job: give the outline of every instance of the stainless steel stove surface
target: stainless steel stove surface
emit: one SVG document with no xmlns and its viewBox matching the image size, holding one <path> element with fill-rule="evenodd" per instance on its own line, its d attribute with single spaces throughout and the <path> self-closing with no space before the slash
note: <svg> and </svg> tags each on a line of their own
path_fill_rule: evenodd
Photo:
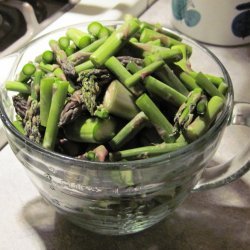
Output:
<svg viewBox="0 0 250 250">
<path fill-rule="evenodd" d="M 72 8 L 79 0 L 8 0 L 4 1 L 0 1 L 0 57 L 5 56 L 15 51 L 21 47 L 39 32 L 47 26 L 57 18 L 65 12 Z"/>
</svg>

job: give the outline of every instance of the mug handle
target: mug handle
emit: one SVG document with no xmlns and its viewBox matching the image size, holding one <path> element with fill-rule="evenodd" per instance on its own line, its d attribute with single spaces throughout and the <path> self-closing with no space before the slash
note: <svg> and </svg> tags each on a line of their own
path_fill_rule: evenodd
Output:
<svg viewBox="0 0 250 250">
<path fill-rule="evenodd" d="M 245 174 L 250 168 L 250 142 L 248 142 L 244 149 L 230 160 L 225 163 L 213 167 L 205 168 L 201 178 L 197 184 L 193 189 L 192 192 L 194 192 L 206 190 L 219 187 L 229 183 L 239 178 Z M 250 103 L 235 102 L 234 105 L 232 114 L 229 126 L 236 125 L 242 125 L 250 128 Z M 249 136 L 245 139 L 249 141 Z"/>
</svg>

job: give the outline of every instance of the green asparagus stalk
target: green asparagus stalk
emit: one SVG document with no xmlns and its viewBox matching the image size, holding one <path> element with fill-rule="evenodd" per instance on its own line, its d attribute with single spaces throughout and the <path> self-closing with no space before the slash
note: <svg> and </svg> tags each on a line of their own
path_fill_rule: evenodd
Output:
<svg viewBox="0 0 250 250">
<path fill-rule="evenodd" d="M 194 89 L 198 87 L 199 87 L 196 82 L 194 78 L 189 74 L 185 72 L 181 72 L 179 76 L 182 82 L 188 90 L 192 91 Z"/>
<path fill-rule="evenodd" d="M 162 113 L 159 109 L 146 93 L 145 93 L 139 97 L 136 101 L 136 105 L 143 111 L 155 127 L 160 136 L 167 142 L 172 142 L 174 139 L 172 135 L 173 127 L 172 125 Z"/>
<path fill-rule="evenodd" d="M 65 51 L 70 45 L 70 41 L 68 37 L 64 36 L 63 36 L 59 38 L 58 42 L 60 49 L 61 49 Z"/>
<path fill-rule="evenodd" d="M 24 82 L 25 82 L 35 73 L 36 69 L 35 65 L 32 63 L 28 63 L 24 65 L 21 71 L 17 80 L 17 81 Z"/>
<path fill-rule="evenodd" d="M 191 123 L 193 118 L 193 114 L 197 105 L 197 104 L 200 100 L 202 95 L 202 89 L 200 88 L 195 88 L 188 96 L 186 102 L 181 105 L 177 113 L 176 113 L 174 121 L 175 121 L 175 126 L 182 128 L 184 127 L 185 128 Z"/>
<path fill-rule="evenodd" d="M 87 46 L 91 43 L 91 38 L 89 34 L 82 31 L 78 29 L 74 28 L 69 28 L 66 33 L 67 37 L 75 43 L 77 47 L 81 49 Z"/>
<path fill-rule="evenodd" d="M 177 143 L 162 143 L 157 145 L 151 146 L 147 146 L 135 148 L 119 151 L 112 153 L 108 154 L 111 161 L 130 160 L 134 160 L 143 159 L 154 156 L 174 151 L 179 149 L 185 146 L 187 144 L 184 142 L 181 142 Z"/>
<path fill-rule="evenodd" d="M 171 47 L 174 45 L 176 45 L 183 44 L 183 43 L 170 37 L 153 30 L 145 28 L 144 28 L 141 34 L 140 38 L 140 42 L 145 43 L 149 41 L 160 39 L 162 44 L 167 47 Z M 188 54 L 191 54 L 192 52 L 192 48 L 188 45 L 184 44 L 186 47 L 187 45 Z"/>
<path fill-rule="evenodd" d="M 142 112 L 140 112 L 130 121 L 113 137 L 109 143 L 109 144 L 113 150 L 117 150 L 119 149 L 138 133 L 139 131 L 145 127 L 148 122 L 148 117 Z"/>
<path fill-rule="evenodd" d="M 131 20 L 126 22 L 114 31 L 107 39 L 90 57 L 91 60 L 94 65 L 99 66 L 103 65 L 106 61 L 107 59 L 116 54 L 119 49 L 121 49 L 133 34 L 135 34 L 139 29 L 139 25 L 136 20 Z"/>
<path fill-rule="evenodd" d="M 93 62 L 89 60 L 85 62 L 76 66 L 75 67 L 76 74 L 77 72 L 78 74 L 82 71 L 89 69 L 93 69 L 95 67 L 93 63 L 91 63 Z"/>
<path fill-rule="evenodd" d="M 23 126 L 22 119 L 20 117 L 16 117 L 18 118 L 14 121 L 13 120 L 13 124 L 18 131 L 23 135 L 25 135 L 25 131 Z"/>
<path fill-rule="evenodd" d="M 126 85 L 126 79 L 130 78 L 132 76 L 129 72 L 116 57 L 112 56 L 105 62 L 105 66 L 115 75 L 117 76 L 118 80 L 126 86 L 130 91 L 132 93 L 137 96 L 139 96 L 143 91 L 142 87 L 139 84 L 135 86 L 130 86 Z"/>
<path fill-rule="evenodd" d="M 74 122 L 67 126 L 66 126 L 64 130 L 67 137 L 71 140 L 79 142 L 96 143 L 104 143 L 111 139 L 115 134 L 116 127 L 116 123 L 114 119 L 108 118 L 110 119 L 101 119 L 96 117 L 94 118 L 86 118 L 81 116 L 77 118 Z"/>
<path fill-rule="evenodd" d="M 58 64 L 45 64 L 43 61 L 39 63 L 39 68 L 42 70 L 47 73 L 52 72 L 56 69 L 60 67 L 59 66 Z"/>
<path fill-rule="evenodd" d="M 198 115 L 204 115 L 206 111 L 208 102 L 206 95 L 202 95 L 200 100 L 198 102 L 196 107 L 196 111 Z"/>
<path fill-rule="evenodd" d="M 47 124 L 44 137 L 43 143 L 43 147 L 53 150 L 55 145 L 58 132 L 58 125 L 60 117 L 61 112 L 63 108 L 66 99 L 68 87 L 69 82 L 65 81 L 58 81 L 53 84 L 53 94 L 50 107 L 49 114 L 47 121 Z"/>
<path fill-rule="evenodd" d="M 107 109 L 110 114 L 129 120 L 133 118 L 139 111 L 137 107 L 134 102 L 133 95 L 117 80 L 113 80 L 107 89 L 104 96 L 103 101 L 103 107 Z"/>
<path fill-rule="evenodd" d="M 6 81 L 5 84 L 5 88 L 9 91 L 16 91 L 20 93 L 26 94 L 30 94 L 31 92 L 31 87 L 27 84 L 17 81 Z"/>
<path fill-rule="evenodd" d="M 98 37 L 98 35 L 100 31 L 103 26 L 100 22 L 94 21 L 90 23 L 87 28 L 88 32 L 95 37 Z"/>
<path fill-rule="evenodd" d="M 214 86 L 202 72 L 199 72 L 196 77 L 195 79 L 197 84 L 205 91 L 211 96 L 218 96 L 222 98 L 224 98 L 224 95 Z"/>
<path fill-rule="evenodd" d="M 148 76 L 150 75 L 158 69 L 164 65 L 164 61 L 158 61 L 154 62 L 141 69 L 125 80 L 125 85 L 129 87 L 135 86 L 139 81 L 144 79 Z"/>
<path fill-rule="evenodd" d="M 181 104 L 185 102 L 187 98 L 183 95 L 174 89 L 170 87 L 164 83 L 155 78 L 151 76 L 147 76 L 143 81 L 144 87 L 151 93 L 156 95 L 157 96 L 170 103 L 177 107 L 180 107 Z M 128 64 L 127 67 L 132 73 L 136 73 L 140 68 L 134 63 L 132 62 Z"/>
<path fill-rule="evenodd" d="M 227 92 L 228 88 L 228 86 L 225 82 L 221 82 L 218 88 L 218 91 L 221 93 L 223 93 L 221 94 L 225 96 Z"/>
<path fill-rule="evenodd" d="M 210 126 L 215 120 L 218 114 L 222 109 L 224 105 L 224 99 L 218 96 L 213 96 L 209 101 L 207 106 L 207 110 L 203 116 L 199 116 L 186 128 L 185 133 L 185 137 L 187 137 L 190 141 L 194 141 L 206 132 Z"/>
<path fill-rule="evenodd" d="M 40 99 L 39 98 L 40 86 L 41 79 L 44 77 L 44 73 L 40 70 L 37 70 L 34 74 L 34 76 L 33 80 L 31 84 L 31 97 L 36 100 Z"/>
<path fill-rule="evenodd" d="M 170 67 L 166 64 L 161 68 L 161 69 L 156 72 L 156 75 L 160 80 L 176 90 L 177 91 L 186 96 L 187 96 L 189 92 L 183 84 L 175 74 Z"/>
<path fill-rule="evenodd" d="M 48 50 L 47 50 L 43 52 L 42 55 L 42 59 L 45 64 L 53 64 L 54 60 L 54 53 L 52 51 Z"/>
<path fill-rule="evenodd" d="M 65 75 L 62 69 L 60 68 L 56 68 L 53 72 L 56 77 L 61 80 L 66 81 L 67 80 Z"/>
<path fill-rule="evenodd" d="M 53 85 L 55 81 L 55 78 L 53 77 L 46 77 L 42 79 L 41 78 L 40 87 L 40 121 L 41 125 L 45 127 L 47 126 L 47 122 L 49 115 L 51 104 L 53 89 Z"/>
</svg>

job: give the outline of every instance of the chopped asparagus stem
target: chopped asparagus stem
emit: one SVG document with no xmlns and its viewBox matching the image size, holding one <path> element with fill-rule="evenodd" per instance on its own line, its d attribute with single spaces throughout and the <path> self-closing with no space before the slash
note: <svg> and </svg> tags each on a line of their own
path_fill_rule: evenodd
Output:
<svg viewBox="0 0 250 250">
<path fill-rule="evenodd" d="M 9 91 L 16 91 L 20 93 L 26 94 L 30 94 L 31 93 L 31 89 L 30 86 L 24 83 L 17 81 L 6 81 L 5 86 L 5 88 Z"/>
<path fill-rule="evenodd" d="M 42 59 L 45 64 L 52 64 L 54 61 L 54 53 L 52 51 L 48 50 L 44 51 L 42 55 Z"/>
<path fill-rule="evenodd" d="M 61 81 L 59 82 L 55 82 L 53 86 L 54 89 L 48 118 L 43 143 L 43 147 L 53 150 L 55 145 L 58 132 L 58 125 L 60 117 L 60 115 L 64 105 L 67 93 L 69 83 L 66 81 Z"/>
<path fill-rule="evenodd" d="M 198 87 L 199 87 L 196 82 L 194 78 L 189 74 L 185 72 L 181 72 L 179 76 L 182 82 L 188 90 L 192 91 L 194 89 Z"/>
<path fill-rule="evenodd" d="M 67 37 L 75 43 L 77 47 L 81 49 L 87 46 L 91 43 L 91 38 L 89 34 L 82 31 L 78 29 L 74 28 L 69 28 L 66 33 Z"/>
<path fill-rule="evenodd" d="M 32 83 L 31 84 L 31 97 L 36 100 L 38 100 L 40 95 L 39 96 L 40 88 L 40 83 L 41 81 L 44 76 L 44 74 L 41 70 L 37 70 L 34 75 L 34 78 Z"/>
</svg>

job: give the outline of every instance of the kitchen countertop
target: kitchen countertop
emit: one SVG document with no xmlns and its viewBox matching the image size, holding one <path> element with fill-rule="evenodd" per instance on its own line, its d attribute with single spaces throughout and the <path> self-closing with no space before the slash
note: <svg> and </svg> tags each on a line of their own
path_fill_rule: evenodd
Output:
<svg viewBox="0 0 250 250">
<path fill-rule="evenodd" d="M 23 167 L 16 159 L 8 144 L 0 153 L 0 228 L 0 250 L 24 249 L 28 250 L 53 249 L 83 249 L 90 250 L 94 249 L 125 250 L 142 249 L 150 250 L 183 249 L 187 250 L 192 249 L 217 250 L 226 249 L 250 249 L 250 172 L 235 182 L 223 187 L 190 195 L 178 209 L 168 218 L 149 229 L 137 234 L 120 237 L 115 237 L 99 235 L 84 230 L 70 223 L 45 203 L 27 176 Z M 249 102 L 250 98 L 249 84 L 250 54 L 250 46 L 232 47 L 221 47 L 206 45 L 209 49 L 213 51 L 226 67 L 232 79 L 235 91 L 235 100 Z M 171 27 L 170 18 L 170 0 L 159 0 L 140 17 L 148 21 L 160 22 L 167 27 Z M 249 129 L 235 129 L 225 133 L 236 135 L 237 139 L 233 139 L 228 147 L 228 141 L 224 143 L 227 147 L 228 154 L 235 154 L 242 145 L 245 139 L 249 137 L 250 133 Z"/>
</svg>

